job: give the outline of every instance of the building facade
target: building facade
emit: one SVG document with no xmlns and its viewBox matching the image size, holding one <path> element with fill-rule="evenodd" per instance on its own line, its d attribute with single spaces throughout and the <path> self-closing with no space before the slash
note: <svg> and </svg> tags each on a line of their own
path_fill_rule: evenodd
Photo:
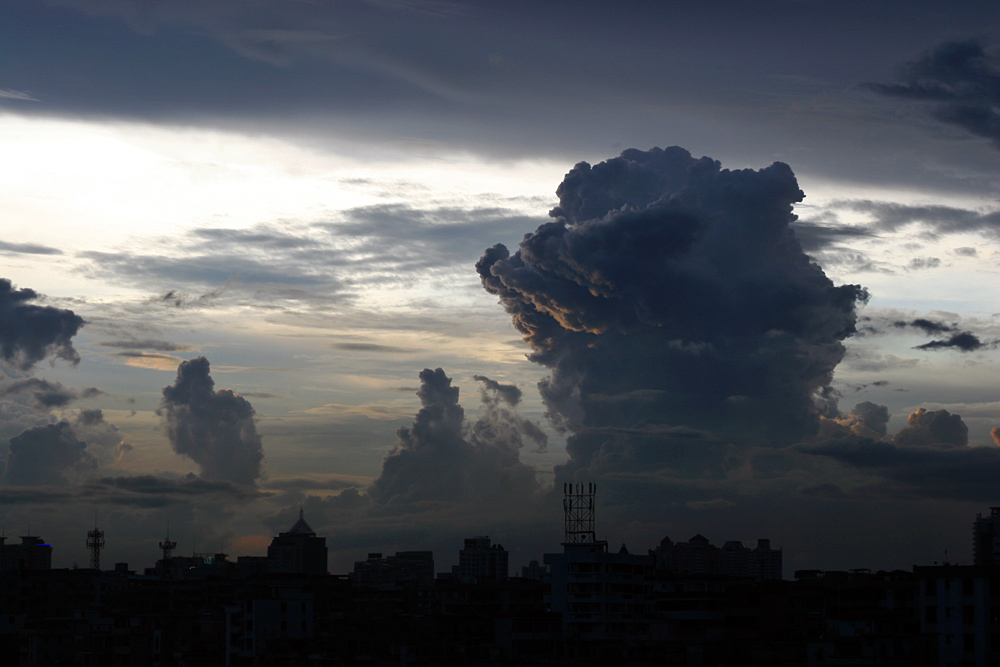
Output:
<svg viewBox="0 0 1000 667">
<path fill-rule="evenodd" d="M 15 570 L 51 570 L 52 546 L 44 542 L 43 538 L 36 536 L 21 536 L 21 544 L 5 544 L 6 537 L 0 537 L 0 571 Z"/>
<path fill-rule="evenodd" d="M 292 573 L 318 575 L 327 575 L 327 561 L 328 553 L 324 537 L 318 537 L 309 525 L 305 522 L 301 508 L 298 521 L 286 532 L 279 533 L 268 548 L 267 559 L 268 571 L 274 573 Z"/>
<path fill-rule="evenodd" d="M 573 639 L 602 641 L 626 639 L 648 635 L 654 606 L 653 592 L 655 556 L 630 554 L 624 546 L 617 553 L 609 552 L 605 540 L 587 543 L 564 543 L 562 554 L 544 554 L 544 563 L 550 567 L 549 580 L 550 587 L 547 602 L 551 611 L 562 613 L 565 636 Z"/>
<path fill-rule="evenodd" d="M 978 513 L 973 527 L 973 552 L 975 565 L 1000 564 L 1000 507 L 991 507 L 989 517 Z"/>
<path fill-rule="evenodd" d="M 492 544 L 488 535 L 464 539 L 464 547 L 459 553 L 459 560 L 458 573 L 460 581 L 471 583 L 482 581 L 492 581 L 503 582 L 508 580 L 509 570 L 509 554 L 500 544 Z"/>
</svg>

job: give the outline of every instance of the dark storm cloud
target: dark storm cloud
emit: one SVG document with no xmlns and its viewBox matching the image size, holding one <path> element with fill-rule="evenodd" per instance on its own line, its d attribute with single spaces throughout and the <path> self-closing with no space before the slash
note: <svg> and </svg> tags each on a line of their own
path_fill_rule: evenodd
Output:
<svg viewBox="0 0 1000 667">
<path fill-rule="evenodd" d="M 72 343 L 72 338 L 84 324 L 83 319 L 71 311 L 47 306 L 40 306 L 30 303 L 38 298 L 38 294 L 29 288 L 15 289 L 9 280 L 0 278 L 0 358 L 20 370 L 27 370 L 48 356 L 62 359 L 76 365 L 80 358 Z"/>
<path fill-rule="evenodd" d="M 588 429 L 682 427 L 741 442 L 787 444 L 816 431 L 823 393 L 846 350 L 841 341 L 855 331 L 855 305 L 868 295 L 856 285 L 835 286 L 804 253 L 789 226 L 796 219 L 790 210 L 803 196 L 789 167 L 779 162 L 765 169 L 730 171 L 708 158 L 696 159 L 679 147 L 646 151 L 632 150 L 593 167 L 580 162 L 558 187 L 559 204 L 550 214 L 556 219 L 526 236 L 514 256 L 501 244 L 489 249 L 476 266 L 486 290 L 497 296 L 533 350 L 530 359 L 553 371 L 539 386 L 555 424 L 577 432 L 570 440 L 571 467 L 589 466 L 598 452 L 613 445 L 600 432 L 587 436 Z"/>
<path fill-rule="evenodd" d="M 86 452 L 86 443 L 78 438 L 68 422 L 29 428 L 10 440 L 9 451 L 6 466 L 6 481 L 14 485 L 57 485 L 69 483 L 65 475 L 68 472 L 84 473 L 96 469 L 96 462 L 92 456 Z"/>
<path fill-rule="evenodd" d="M 6 253 L 17 254 L 57 255 L 64 254 L 61 250 L 47 246 L 36 244 L 11 243 L 0 241 L 0 252 Z"/>
<path fill-rule="evenodd" d="M 986 347 L 992 347 L 992 344 L 985 344 L 976 336 L 970 332 L 961 332 L 943 340 L 935 340 L 915 347 L 915 349 L 927 350 L 948 349 L 956 349 L 962 352 L 967 352 L 976 351 Z"/>
<path fill-rule="evenodd" d="M 79 396 L 77 392 L 57 382 L 51 382 L 37 378 L 26 378 L 6 383 L 0 383 L 0 398 L 7 398 L 19 396 L 28 396 L 35 407 L 41 410 L 46 410 L 67 405 Z"/>
<path fill-rule="evenodd" d="M 223 480 L 208 480 L 189 474 L 179 478 L 168 478 L 149 475 L 107 477 L 94 480 L 88 485 L 94 488 L 108 488 L 139 495 L 151 495 L 178 499 L 186 497 L 218 494 L 246 499 L 261 497 L 266 494 Z"/>
<path fill-rule="evenodd" d="M 229 389 L 220 389 L 215 391 L 208 360 L 202 356 L 180 363 L 175 383 L 163 389 L 163 399 L 157 412 L 162 418 L 168 438 L 177 453 L 189 457 L 201 466 L 203 476 L 208 479 L 223 480 L 250 485 L 260 476 L 263 456 L 261 439 L 256 430 L 255 413 L 250 403 Z"/>
<path fill-rule="evenodd" d="M 481 390 L 482 390 L 483 399 L 487 400 L 490 392 L 494 392 L 496 396 L 504 401 L 512 407 L 516 407 L 520 401 L 522 396 L 521 390 L 515 385 L 503 384 L 497 381 L 482 375 L 476 375 L 472 378 L 482 384 Z"/>
<path fill-rule="evenodd" d="M 924 318 L 917 318 L 909 322 L 901 320 L 893 321 L 893 326 L 899 329 L 903 329 L 907 327 L 913 327 L 918 328 L 929 335 L 953 332 L 957 330 L 956 325 Z"/>
<path fill-rule="evenodd" d="M 907 427 L 898 432 L 893 438 L 894 443 L 898 445 L 930 445 L 962 447 L 968 445 L 968 429 L 959 415 L 952 415 L 946 410 L 928 411 L 922 407 L 908 416 Z"/>
<path fill-rule="evenodd" d="M 983 44 L 975 40 L 945 42 L 903 66 L 899 77 L 903 83 L 893 84 L 868 84 L 871 89 L 890 96 L 929 103 L 934 117 L 939 121 L 960 127 L 973 135 L 988 138 L 1000 149 L 1000 59 L 996 51 L 987 51 Z"/>
<path fill-rule="evenodd" d="M 420 374 L 421 386 L 417 393 L 422 405 L 411 426 L 398 429 L 398 445 L 384 460 L 381 473 L 366 494 L 379 505 L 404 505 L 425 502 L 462 503 L 475 502 L 490 505 L 526 501 L 536 493 L 537 487 L 533 470 L 519 461 L 522 434 L 521 423 L 511 418 L 511 413 L 498 407 L 500 399 L 490 402 L 487 394 L 484 415 L 472 425 L 466 423 L 464 410 L 459 403 L 459 388 L 451 386 L 451 379 L 440 369 L 424 369 Z"/>
<path fill-rule="evenodd" d="M 873 489 L 874 496 L 919 495 L 948 499 L 990 502 L 995 495 L 995 480 L 1000 471 L 1000 447 L 968 447 L 968 428 L 960 416 L 944 410 L 928 410 L 921 408 L 908 415 L 907 426 L 894 435 L 886 435 L 884 426 L 888 419 L 887 408 L 870 403 L 858 404 L 852 413 L 824 423 L 822 432 L 816 443 L 802 448 L 804 452 L 831 458 L 854 468 L 866 471 L 892 483 L 887 487 Z"/>
<path fill-rule="evenodd" d="M 846 241 L 872 238 L 874 234 L 871 229 L 854 226 L 842 226 L 806 221 L 795 221 L 791 226 L 804 252 L 814 252 L 827 249 Z"/>
<path fill-rule="evenodd" d="M 180 478 L 171 478 L 146 475 L 97 478 L 78 485 L 22 488 L 0 486 L 0 503 L 7 505 L 34 505 L 83 502 L 142 508 L 154 508 L 186 503 L 196 499 L 217 497 L 225 500 L 248 501 L 263 497 L 268 494 L 228 482 L 205 480 L 191 474 Z"/>
<path fill-rule="evenodd" d="M 179 351 L 188 351 L 194 349 L 193 345 L 175 343 L 167 341 L 152 339 L 132 339 L 126 340 L 101 341 L 100 346 L 130 350 L 153 350 L 162 352 Z"/>
<path fill-rule="evenodd" d="M 520 402 L 523 393 L 516 385 L 504 384 L 482 375 L 475 375 L 474 379 L 481 384 L 480 390 L 483 413 L 472 427 L 469 436 L 473 444 L 483 448 L 500 445 L 514 451 L 522 449 L 524 439 L 528 439 L 535 444 L 534 453 L 540 453 L 547 449 L 548 437 L 539 425 L 530 420 L 520 417 L 514 409 Z"/>
<path fill-rule="evenodd" d="M 268 490 L 287 491 L 318 490 L 340 490 L 351 489 L 355 490 L 362 485 L 353 482 L 337 479 L 318 480 L 306 478 L 290 478 L 292 479 L 269 480 L 264 485 Z"/>
<path fill-rule="evenodd" d="M 887 432 L 887 427 L 890 416 L 888 408 L 871 402 L 866 401 L 856 405 L 852 412 L 846 415 L 842 415 L 836 420 L 836 424 L 857 435 L 874 438 L 879 438 L 885 436 Z M 828 422 L 822 426 L 827 427 Z M 920 425 L 914 425 L 916 429 Z"/>
<path fill-rule="evenodd" d="M 105 419 L 101 409 L 83 409 L 76 414 L 71 423 L 73 430 L 78 437 L 87 443 L 87 453 L 92 456 L 98 465 L 105 465 L 119 460 L 134 448 L 126 442 L 119 428 Z"/>
<path fill-rule="evenodd" d="M 895 116 L 857 91 L 856 84 L 947 34 L 971 34 L 997 21 L 997 7 L 987 2 L 964 2 L 943 10 L 935 0 L 913 0 L 903 12 L 896 3 L 770 2 L 760 11 L 747 13 L 745 3 L 723 0 L 701 3 L 565 3 L 462 1 L 450 12 L 411 12 L 412 3 L 380 2 L 183 1 L 111 2 L 64 0 L 57 3 L 17 3 L 5 12 L 0 37 L 10 55 L 1 62 L 8 89 L 31 92 L 30 112 L 76 117 L 121 118 L 282 134 L 320 146 L 336 134 L 364 147 L 421 145 L 506 158 L 600 155 L 619 145 L 650 145 L 661 139 L 665 122 L 695 143 L 751 163 L 754 155 L 794 154 L 798 170 L 869 183 L 903 183 L 963 189 L 993 168 L 980 154 L 944 157 L 948 170 L 917 159 L 897 159 L 900 151 L 917 151 L 912 134 L 898 130 Z M 598 43 L 629 48 L 593 48 Z"/>
<path fill-rule="evenodd" d="M 997 234 L 1000 230 L 1000 210 L 973 210 L 941 205 L 909 205 L 886 201 L 866 200 L 842 200 L 831 203 L 833 209 L 844 209 L 866 214 L 871 216 L 874 228 L 881 231 L 890 232 L 896 231 L 908 225 L 917 224 L 923 225 L 934 234 L 943 234 L 981 231 Z"/>
<path fill-rule="evenodd" d="M 874 472 L 888 480 L 903 484 L 903 489 L 882 489 L 880 495 L 907 493 L 944 499 L 967 500 L 988 503 L 995 502 L 996 477 L 1000 470 L 1000 447 L 967 447 L 959 448 L 928 446 L 918 447 L 904 447 L 887 442 L 853 441 L 833 442 L 813 450 L 814 454 L 824 455 L 854 467 Z"/>
<path fill-rule="evenodd" d="M 24 378 L 6 382 L 0 382 L 0 398 L 6 399 L 26 396 L 34 407 L 39 410 L 46 411 L 53 408 L 65 407 L 74 400 L 93 398 L 107 394 L 96 387 L 89 387 L 79 390 L 69 388 L 57 382 L 52 382 L 37 378 Z"/>
</svg>

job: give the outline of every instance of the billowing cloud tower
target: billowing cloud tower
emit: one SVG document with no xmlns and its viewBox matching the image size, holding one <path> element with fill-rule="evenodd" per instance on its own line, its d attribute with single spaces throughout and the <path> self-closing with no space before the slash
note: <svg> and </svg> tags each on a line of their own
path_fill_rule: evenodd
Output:
<svg viewBox="0 0 1000 667">
<path fill-rule="evenodd" d="M 570 469 L 595 465 L 621 467 L 654 465 L 670 443 L 694 437 L 738 443 L 784 445 L 816 432 L 819 416 L 833 409 L 825 400 L 834 369 L 844 356 L 843 340 L 855 331 L 855 305 L 868 296 L 859 285 L 836 286 L 804 252 L 789 226 L 796 218 L 791 207 L 804 197 L 790 168 L 781 162 L 759 170 L 729 170 L 707 157 L 696 159 L 680 147 L 629 151 L 595 166 L 579 162 L 558 187 L 559 204 L 551 211 L 552 221 L 527 234 L 513 255 L 501 244 L 488 249 L 476 266 L 486 290 L 496 295 L 533 350 L 529 359 L 552 370 L 539 386 L 554 425 L 569 430 Z"/>
</svg>

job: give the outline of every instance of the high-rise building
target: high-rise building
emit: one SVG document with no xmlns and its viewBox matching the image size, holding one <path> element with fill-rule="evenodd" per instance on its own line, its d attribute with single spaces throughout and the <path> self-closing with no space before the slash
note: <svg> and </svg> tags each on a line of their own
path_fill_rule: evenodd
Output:
<svg viewBox="0 0 1000 667">
<path fill-rule="evenodd" d="M 549 569 L 547 577 L 549 589 L 545 600 L 551 610 L 562 614 L 564 631 L 568 637 L 580 640 L 602 641 L 638 637 L 648 634 L 653 610 L 653 581 L 656 556 L 630 554 L 624 544 L 617 553 L 609 552 L 607 542 L 595 540 L 595 505 L 596 485 L 568 482 L 564 487 L 565 540 L 562 554 L 543 554 L 543 561 Z"/>
<path fill-rule="evenodd" d="M 6 538 L 0 536 L 0 571 L 13 570 L 51 570 L 52 546 L 44 542 L 42 538 L 37 536 L 21 536 L 21 544 L 4 544 Z"/>
<path fill-rule="evenodd" d="M 500 544 L 491 545 L 489 536 L 478 536 L 473 538 L 465 538 L 464 547 L 459 553 L 459 563 L 458 572 L 460 580 L 470 582 L 482 581 L 486 580 L 502 582 L 508 580 L 509 564 L 509 554 Z"/>
<path fill-rule="evenodd" d="M 975 565 L 1000 564 L 1000 507 L 990 507 L 990 516 L 985 517 L 978 512 L 973 529 L 973 553 Z"/>
<path fill-rule="evenodd" d="M 544 561 L 550 568 L 548 579 L 550 585 L 546 600 L 551 610 L 563 614 L 564 631 L 573 639 L 592 640 L 624 639 L 648 634 L 654 607 L 653 586 L 655 559 L 653 555 L 631 555 L 623 544 L 619 552 L 609 552 L 605 541 L 591 542 L 563 543 L 563 553 L 543 555 Z"/>
<path fill-rule="evenodd" d="M 267 561 L 268 571 L 276 573 L 291 573 L 323 575 L 327 573 L 327 561 L 328 553 L 324 538 L 318 537 L 309 525 L 305 522 L 302 509 L 300 509 L 298 521 L 286 532 L 279 533 L 268 548 Z"/>
<path fill-rule="evenodd" d="M 674 574 L 689 575 L 719 574 L 736 577 L 753 578 L 760 580 L 779 580 L 783 577 L 782 550 L 771 548 L 769 539 L 759 539 L 755 549 L 749 549 L 738 541 L 727 541 L 721 549 L 709 543 L 707 539 L 699 534 L 694 536 L 687 542 L 674 543 L 666 536 L 658 547 L 650 552 L 656 559 L 657 570 Z"/>
<path fill-rule="evenodd" d="M 431 588 L 434 583 L 434 570 L 433 551 L 403 551 L 391 556 L 383 557 L 382 553 L 369 553 L 367 560 L 355 562 L 352 578 L 355 584 L 359 586 L 387 589 L 412 587 L 421 588 Z"/>
<path fill-rule="evenodd" d="M 758 546 L 749 552 L 749 575 L 760 580 L 779 580 L 783 578 L 783 566 L 782 549 L 771 549 L 770 539 L 758 539 Z"/>
</svg>

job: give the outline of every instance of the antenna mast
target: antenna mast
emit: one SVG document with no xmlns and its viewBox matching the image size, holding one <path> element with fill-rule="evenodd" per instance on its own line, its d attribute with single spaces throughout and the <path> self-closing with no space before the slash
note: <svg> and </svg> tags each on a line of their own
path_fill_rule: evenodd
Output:
<svg viewBox="0 0 1000 667">
<path fill-rule="evenodd" d="M 177 544 L 175 541 L 171 541 L 169 535 L 169 522 L 168 525 L 166 539 L 158 544 L 163 553 L 162 561 L 166 561 L 170 559 L 172 555 L 172 551 L 176 548 Z"/>
<path fill-rule="evenodd" d="M 594 500 L 596 492 L 596 484 L 592 483 L 564 483 L 565 543 L 592 543 L 596 542 L 594 525 L 595 521 Z"/>
<path fill-rule="evenodd" d="M 88 532 L 86 545 L 91 552 L 91 561 L 90 568 L 100 571 L 100 551 L 105 545 L 104 532 L 99 530 L 96 524 L 96 516 L 94 529 Z"/>
</svg>

